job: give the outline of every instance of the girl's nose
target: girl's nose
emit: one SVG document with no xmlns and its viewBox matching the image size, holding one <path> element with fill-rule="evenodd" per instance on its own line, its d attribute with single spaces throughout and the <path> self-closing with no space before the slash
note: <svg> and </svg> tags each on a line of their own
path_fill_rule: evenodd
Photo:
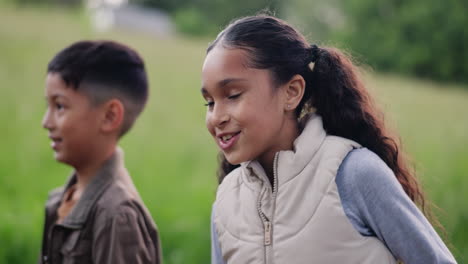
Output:
<svg viewBox="0 0 468 264">
<path fill-rule="evenodd" d="M 213 126 L 218 127 L 222 126 L 228 122 L 230 118 L 230 116 L 228 112 L 220 106 L 215 105 L 215 106 L 211 115 L 211 121 Z"/>
</svg>

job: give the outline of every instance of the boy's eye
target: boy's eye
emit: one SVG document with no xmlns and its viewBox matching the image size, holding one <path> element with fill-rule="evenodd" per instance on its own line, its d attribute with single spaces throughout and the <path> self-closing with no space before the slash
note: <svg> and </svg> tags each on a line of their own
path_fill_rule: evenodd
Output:
<svg viewBox="0 0 468 264">
<path fill-rule="evenodd" d="M 60 110 L 64 108 L 64 106 L 63 105 L 59 103 L 55 103 L 55 106 L 57 110 Z"/>
<path fill-rule="evenodd" d="M 214 102 L 212 101 L 207 101 L 207 104 L 206 102 L 205 106 L 210 107 L 210 108 L 214 106 Z"/>
</svg>

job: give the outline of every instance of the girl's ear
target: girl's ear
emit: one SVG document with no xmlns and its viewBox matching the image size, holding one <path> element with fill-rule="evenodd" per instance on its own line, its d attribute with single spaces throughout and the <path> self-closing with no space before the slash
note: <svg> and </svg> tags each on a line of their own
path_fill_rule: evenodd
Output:
<svg viewBox="0 0 468 264">
<path fill-rule="evenodd" d="M 124 108 L 123 104 L 120 100 L 116 99 L 111 99 L 111 100 L 105 103 L 103 111 L 104 111 L 103 121 L 101 127 L 102 131 L 107 133 L 118 132 L 121 128 L 123 122 L 124 114 Z"/>
<path fill-rule="evenodd" d="M 304 96 L 305 86 L 305 81 L 304 79 L 301 75 L 297 74 L 291 78 L 291 80 L 285 85 L 286 99 L 284 108 L 286 112 L 293 111 L 295 110 L 301 101 L 303 96 Z"/>
</svg>

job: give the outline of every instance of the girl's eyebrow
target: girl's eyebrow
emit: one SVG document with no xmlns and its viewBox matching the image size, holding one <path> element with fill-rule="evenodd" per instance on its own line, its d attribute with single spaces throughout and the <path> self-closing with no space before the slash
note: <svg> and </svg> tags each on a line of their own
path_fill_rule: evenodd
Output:
<svg viewBox="0 0 468 264">
<path fill-rule="evenodd" d="M 241 78 L 226 78 L 228 79 L 224 79 L 218 82 L 217 86 L 221 88 L 223 88 L 227 86 L 229 84 L 235 82 L 240 82 L 247 81 L 247 79 Z M 208 92 L 205 87 L 202 87 L 201 89 L 201 93 L 203 94 L 207 94 Z"/>
<path fill-rule="evenodd" d="M 240 78 L 227 78 L 229 79 L 220 80 L 222 81 L 218 82 L 218 86 L 222 88 L 223 88 L 229 84 L 235 82 L 239 82 L 246 81 L 246 79 Z"/>
</svg>

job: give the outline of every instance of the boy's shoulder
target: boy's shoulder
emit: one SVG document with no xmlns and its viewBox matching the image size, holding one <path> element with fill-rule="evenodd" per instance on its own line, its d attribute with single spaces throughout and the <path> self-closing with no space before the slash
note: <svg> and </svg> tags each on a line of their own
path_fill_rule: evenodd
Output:
<svg viewBox="0 0 468 264">
<path fill-rule="evenodd" d="M 110 183 L 96 202 L 94 208 L 96 216 L 106 221 L 124 215 L 131 215 L 137 217 L 141 217 L 152 220 L 151 216 L 143 202 L 128 173 L 119 173 L 112 183 Z"/>
</svg>

